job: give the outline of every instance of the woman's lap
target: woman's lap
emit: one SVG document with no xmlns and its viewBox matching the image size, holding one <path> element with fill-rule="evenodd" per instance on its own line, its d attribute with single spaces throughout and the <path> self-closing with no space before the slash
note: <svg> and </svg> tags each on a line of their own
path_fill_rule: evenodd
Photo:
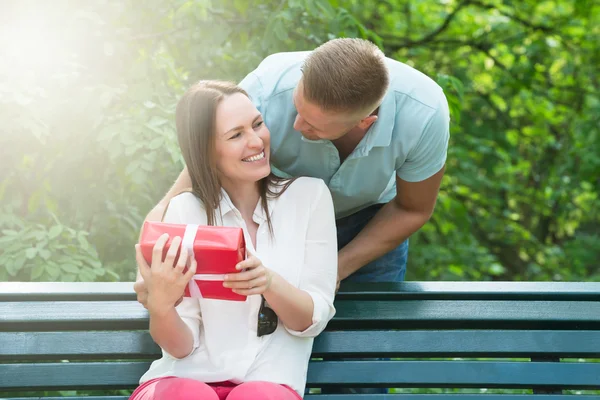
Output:
<svg viewBox="0 0 600 400">
<path fill-rule="evenodd" d="M 247 382 L 239 385 L 217 384 L 211 385 L 195 380 L 186 378 L 166 377 L 152 380 L 146 382 L 136 389 L 131 396 L 130 400 L 249 400 L 253 400 L 258 398 L 266 400 L 297 400 L 302 398 L 295 391 L 286 386 L 269 382 L 257 381 Z"/>
</svg>

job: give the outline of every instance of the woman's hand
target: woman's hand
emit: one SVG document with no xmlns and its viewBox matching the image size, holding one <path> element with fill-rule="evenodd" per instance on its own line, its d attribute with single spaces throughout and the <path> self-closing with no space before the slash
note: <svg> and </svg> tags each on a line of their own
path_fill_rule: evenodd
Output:
<svg viewBox="0 0 600 400">
<path fill-rule="evenodd" d="M 196 271 L 196 261 L 192 258 L 191 265 L 187 272 L 183 273 L 185 267 L 189 256 L 187 249 L 181 248 L 180 257 L 175 265 L 175 259 L 181 244 L 181 237 L 174 238 L 164 260 L 162 260 L 163 250 L 166 243 L 169 237 L 168 234 L 163 234 L 157 241 L 153 249 L 151 266 L 148 265 L 142 255 L 139 245 L 136 245 L 136 254 L 137 262 L 148 292 L 147 305 L 149 312 L 156 314 L 164 314 L 174 307 L 183 294 L 186 287 Z"/>
<path fill-rule="evenodd" d="M 247 259 L 237 264 L 236 269 L 243 272 L 227 274 L 223 283 L 224 287 L 231 288 L 234 293 L 246 296 L 251 295 L 262 294 L 270 288 L 274 273 L 265 267 L 262 263 L 256 256 L 252 255 Z"/>
</svg>

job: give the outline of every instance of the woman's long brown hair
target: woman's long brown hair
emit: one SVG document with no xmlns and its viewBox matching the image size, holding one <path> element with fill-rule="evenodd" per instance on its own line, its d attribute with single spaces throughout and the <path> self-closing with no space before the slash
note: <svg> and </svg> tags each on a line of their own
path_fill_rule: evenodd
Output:
<svg viewBox="0 0 600 400">
<path fill-rule="evenodd" d="M 216 217 L 216 212 L 221 200 L 221 184 L 218 177 L 216 163 L 215 137 L 216 133 L 216 111 L 219 104 L 225 97 L 238 93 L 249 96 L 243 89 L 231 82 L 210 80 L 197 82 L 183 95 L 176 108 L 176 123 L 178 142 L 192 182 L 192 191 L 203 203 L 206 209 L 208 225 L 215 225 Z M 261 205 L 266 215 L 269 231 L 273 232 L 268 206 L 267 199 L 279 197 L 287 188 L 293 180 L 281 179 L 272 173 L 259 181 L 259 189 Z"/>
</svg>

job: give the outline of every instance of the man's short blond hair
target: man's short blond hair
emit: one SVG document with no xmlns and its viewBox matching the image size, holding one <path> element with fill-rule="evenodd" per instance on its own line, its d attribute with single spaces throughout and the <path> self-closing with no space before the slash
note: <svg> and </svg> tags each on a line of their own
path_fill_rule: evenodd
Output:
<svg viewBox="0 0 600 400">
<path fill-rule="evenodd" d="M 302 80 L 304 97 L 308 101 L 328 111 L 356 113 L 371 112 L 380 104 L 387 90 L 389 83 L 389 76 L 384 54 L 376 45 L 366 40 L 350 38 L 341 38 L 328 41 L 316 49 L 307 57 L 302 68 L 303 76 Z"/>
</svg>

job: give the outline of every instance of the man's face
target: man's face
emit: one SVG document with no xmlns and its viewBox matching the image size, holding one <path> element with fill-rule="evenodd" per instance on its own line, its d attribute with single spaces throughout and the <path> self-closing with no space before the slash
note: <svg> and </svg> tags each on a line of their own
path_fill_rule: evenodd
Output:
<svg viewBox="0 0 600 400">
<path fill-rule="evenodd" d="M 328 112 L 323 110 L 318 106 L 307 101 L 303 95 L 303 85 L 301 80 L 295 90 L 293 96 L 293 100 L 298 114 L 294 123 L 294 129 L 301 132 L 304 137 L 310 140 L 316 140 L 320 139 L 333 140 L 338 139 L 343 136 L 361 121 L 355 117 L 341 113 Z"/>
</svg>

